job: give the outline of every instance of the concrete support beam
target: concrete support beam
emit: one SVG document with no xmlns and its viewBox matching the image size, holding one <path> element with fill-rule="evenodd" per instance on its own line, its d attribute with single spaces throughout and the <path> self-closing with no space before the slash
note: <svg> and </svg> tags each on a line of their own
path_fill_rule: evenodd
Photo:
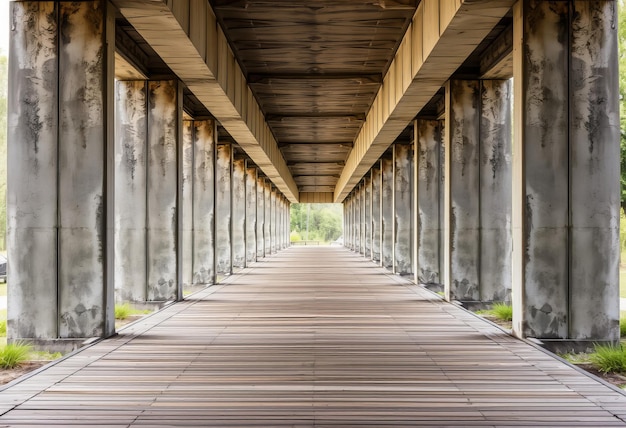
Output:
<svg viewBox="0 0 626 428">
<path fill-rule="evenodd" d="M 112 245 L 114 225 L 113 201 L 114 177 L 113 104 L 114 12 L 102 1 L 79 2 L 26 1 L 11 3 L 11 23 L 8 105 L 8 250 L 10 287 L 8 293 L 8 337 L 10 341 L 21 340 L 44 343 L 52 348 L 51 341 L 67 339 L 71 346 L 72 339 L 108 336 L 114 332 L 113 263 Z"/>
<path fill-rule="evenodd" d="M 245 182 L 246 190 L 246 267 L 257 260 L 257 205 L 257 168 L 252 166 L 247 166 Z"/>
<path fill-rule="evenodd" d="M 257 259 L 265 257 L 266 253 L 265 246 L 264 227 L 265 219 L 265 179 L 262 177 L 257 177 L 257 183 L 256 187 L 257 193 L 257 208 L 256 233 L 257 245 L 256 243 L 257 251 Z"/>
<path fill-rule="evenodd" d="M 133 0 L 112 0 L 122 14 L 186 86 L 213 115 L 272 182 L 293 202 L 297 202 L 299 196 L 297 187 L 260 108 L 249 87 L 208 2 L 184 0 L 174 1 Z"/>
<path fill-rule="evenodd" d="M 367 233 L 366 226 L 366 198 L 365 183 L 363 179 L 358 187 L 359 191 L 359 209 L 360 229 L 359 227 L 360 235 L 360 239 L 359 254 L 366 256 L 366 237 Z"/>
<path fill-rule="evenodd" d="M 182 126 L 183 126 L 182 139 L 182 169 L 181 173 L 182 179 L 182 214 L 183 231 L 182 238 L 182 264 L 181 268 L 182 272 L 182 286 L 184 287 L 193 285 L 193 228 L 194 224 L 193 213 L 193 200 L 194 186 L 193 173 L 194 161 L 193 138 L 193 121 L 189 120 L 184 120 Z"/>
<path fill-rule="evenodd" d="M 382 227 L 382 200 L 381 195 L 382 181 L 382 177 L 380 165 L 380 161 L 378 161 L 371 170 L 372 190 L 372 260 L 380 263 L 381 259 L 382 235 L 381 231 Z"/>
<path fill-rule="evenodd" d="M 546 2 L 522 0 L 514 7 L 514 70 L 515 130 L 513 184 L 513 330 L 516 335 L 550 339 L 571 339 L 582 342 L 617 341 L 619 337 L 618 267 L 619 263 L 619 131 L 617 65 L 617 10 L 613 1 Z"/>
<path fill-rule="evenodd" d="M 116 165 L 115 176 L 117 190 L 115 196 L 115 301 L 135 301 L 142 302 L 147 300 L 147 248 L 146 244 L 147 200 L 147 81 L 120 81 L 116 83 L 115 114 Z"/>
<path fill-rule="evenodd" d="M 416 113 L 420 111 L 432 98 L 498 22 L 509 12 L 515 0 L 444 1 L 440 0 L 422 0 L 385 76 L 381 87 L 368 113 L 335 189 L 335 200 L 341 202 L 414 118 Z"/>
<path fill-rule="evenodd" d="M 394 273 L 401 275 L 409 275 L 413 273 L 413 240 L 414 236 L 413 203 L 414 184 L 413 167 L 413 150 L 412 145 L 396 143 L 393 147 L 394 167 L 393 201 L 394 221 L 394 264 L 393 269 Z"/>
<path fill-rule="evenodd" d="M 367 175 L 364 179 L 363 185 L 364 201 L 364 254 L 366 258 L 371 259 L 372 257 L 372 182 L 371 175 Z"/>
<path fill-rule="evenodd" d="M 442 181 L 443 177 L 443 121 L 437 120 L 420 120 L 415 121 L 414 130 L 416 145 L 416 160 L 415 164 L 417 180 L 416 184 L 417 188 L 417 236 L 416 243 L 417 263 L 416 267 L 418 283 L 427 284 L 443 284 L 443 274 L 440 270 L 442 264 L 443 246 L 441 235 L 443 228 L 443 215 L 439 202 L 443 193 Z"/>
<path fill-rule="evenodd" d="M 265 210 L 264 232 L 265 244 L 265 255 L 267 256 L 272 254 L 271 245 L 271 211 L 271 193 L 272 189 L 270 180 L 266 179 L 264 184 Z"/>
<path fill-rule="evenodd" d="M 447 300 L 478 301 L 480 300 L 480 187 L 480 170 L 479 165 L 480 147 L 480 82 L 476 80 L 470 81 L 453 80 L 446 83 L 445 107 L 446 111 L 445 126 L 445 222 L 446 238 L 444 246 L 445 256 L 445 294 Z"/>
<path fill-rule="evenodd" d="M 362 216 L 361 190 L 360 185 L 357 185 L 354 190 L 355 197 L 354 216 L 354 236 L 355 234 L 354 251 L 360 254 L 362 243 L 362 235 L 361 231 L 362 225 L 361 214 Z"/>
<path fill-rule="evenodd" d="M 270 197 L 270 222 L 269 226 L 270 230 L 270 250 L 272 254 L 277 253 L 277 239 L 276 241 L 277 233 L 277 193 L 275 188 L 271 186 Z"/>
<path fill-rule="evenodd" d="M 231 220 L 231 227 L 233 263 L 233 268 L 244 268 L 246 264 L 246 192 L 245 179 L 246 173 L 245 160 L 241 158 L 233 161 L 231 188 L 232 205 Z"/>
<path fill-rule="evenodd" d="M 178 199 L 180 178 L 179 159 L 179 152 L 182 136 L 182 88 L 176 81 L 150 81 L 148 85 L 148 119 L 147 196 L 147 301 L 160 301 L 177 300 L 182 272 L 178 257 L 181 248 L 180 241 Z"/>
<path fill-rule="evenodd" d="M 351 249 L 352 243 L 352 195 L 349 195 L 343 203 L 343 207 L 344 221 L 343 225 L 344 229 L 344 247 Z"/>
<path fill-rule="evenodd" d="M 395 234 L 394 201 L 394 164 L 393 159 L 385 157 L 381 159 L 382 190 L 381 193 L 382 215 L 382 224 L 381 233 L 382 237 L 381 254 L 382 266 L 393 271 L 394 265 L 394 253 L 395 245 L 394 238 Z"/>
<path fill-rule="evenodd" d="M 193 285 L 207 285 L 216 283 L 216 272 L 215 206 L 215 167 L 217 127 L 215 120 L 195 120 L 193 124 L 194 160 L 193 177 L 194 183 L 193 190 Z"/>
<path fill-rule="evenodd" d="M 220 144 L 218 141 L 216 155 L 216 185 L 215 204 L 216 215 L 215 219 L 216 223 L 216 270 L 217 274 L 228 275 L 232 274 L 233 264 L 231 215 L 232 211 L 232 174 L 233 156 L 231 144 Z"/>
</svg>

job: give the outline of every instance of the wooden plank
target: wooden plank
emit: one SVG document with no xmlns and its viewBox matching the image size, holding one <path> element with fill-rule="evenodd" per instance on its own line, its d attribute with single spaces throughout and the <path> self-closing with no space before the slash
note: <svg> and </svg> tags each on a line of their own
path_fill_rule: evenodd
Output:
<svg viewBox="0 0 626 428">
<path fill-rule="evenodd" d="M 0 404 L 6 412 L 0 418 L 0 426 L 95 426 L 122 427 L 147 426 L 272 427 L 533 426 L 624 426 L 626 397 L 585 374 L 512 337 L 487 322 L 388 272 L 342 247 L 294 247 L 256 263 L 243 272 L 123 329 L 118 336 L 94 345 L 24 381 L 0 392 Z"/>
</svg>

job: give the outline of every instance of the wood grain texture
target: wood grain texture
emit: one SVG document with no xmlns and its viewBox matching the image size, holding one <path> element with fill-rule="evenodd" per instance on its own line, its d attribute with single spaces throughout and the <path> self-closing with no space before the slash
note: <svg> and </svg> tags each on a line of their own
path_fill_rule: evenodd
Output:
<svg viewBox="0 0 626 428">
<path fill-rule="evenodd" d="M 294 247 L 269 257 L 216 286 L 210 287 L 122 330 L 117 337 L 96 344 L 0 392 L 0 425 L 4 426 L 215 427 L 263 427 L 538 426 L 626 426 L 626 397 L 546 354 L 506 334 L 490 324 L 420 288 L 392 275 L 361 257 L 339 247 Z"/>
</svg>

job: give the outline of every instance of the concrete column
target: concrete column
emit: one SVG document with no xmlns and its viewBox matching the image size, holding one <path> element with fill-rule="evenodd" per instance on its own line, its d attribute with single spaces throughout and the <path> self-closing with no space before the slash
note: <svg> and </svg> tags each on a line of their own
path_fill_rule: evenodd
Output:
<svg viewBox="0 0 626 428">
<path fill-rule="evenodd" d="M 277 193 L 276 189 L 272 186 L 270 194 L 270 250 L 272 254 L 277 253 L 276 240 L 276 221 L 277 217 L 276 212 L 276 207 Z"/>
<path fill-rule="evenodd" d="M 395 234 L 394 203 L 394 163 L 392 158 L 383 157 L 381 161 L 381 165 L 382 185 L 381 190 L 382 218 L 382 230 L 381 228 L 382 239 L 381 254 L 382 266 L 392 270 L 394 266 L 394 238 Z"/>
<path fill-rule="evenodd" d="M 480 287 L 480 301 L 485 302 L 510 302 L 511 294 L 511 254 L 512 250 L 511 229 L 512 190 L 511 129 L 511 101 L 512 89 L 511 82 L 507 80 L 482 80 L 481 85 L 480 143 Z"/>
<path fill-rule="evenodd" d="M 182 149 L 183 153 L 182 162 L 182 220 L 183 224 L 182 247 L 182 287 L 193 285 L 193 228 L 194 224 L 193 213 L 193 200 L 194 188 L 193 171 L 194 163 L 193 120 L 184 120 L 182 126 L 183 126 L 182 139 Z"/>
<path fill-rule="evenodd" d="M 413 158 L 412 145 L 408 144 L 395 144 L 393 147 L 394 165 L 394 190 L 393 203 L 395 224 L 394 237 L 394 273 L 401 275 L 409 275 L 413 273 L 413 240 L 414 236 L 413 225 Z"/>
<path fill-rule="evenodd" d="M 182 89 L 175 81 L 150 81 L 148 85 L 148 107 L 147 206 L 147 301 L 164 301 L 177 299 L 179 294 L 179 284 L 180 264 L 178 258 L 181 247 L 179 241 L 180 237 L 178 211 L 179 174 L 178 155 L 182 122 Z"/>
<path fill-rule="evenodd" d="M 264 232 L 265 210 L 265 198 L 264 194 L 265 186 L 265 179 L 262 177 L 257 177 L 257 183 L 256 187 L 257 191 L 257 219 L 256 223 L 257 231 L 256 229 L 257 245 L 257 259 L 265 257 L 265 243 Z"/>
<path fill-rule="evenodd" d="M 38 341 L 51 345 L 49 341 L 111 335 L 114 331 L 113 246 L 107 243 L 113 239 L 114 222 L 113 197 L 114 182 L 113 99 L 114 18 L 105 1 L 70 2 L 11 2 L 11 23 L 8 104 L 8 223 L 9 292 L 8 339 Z"/>
<path fill-rule="evenodd" d="M 246 188 L 246 266 L 256 261 L 257 257 L 257 182 L 257 169 L 253 166 L 247 166 L 246 171 L 246 178 L 245 182 Z"/>
<path fill-rule="evenodd" d="M 362 197 L 361 193 L 360 182 L 355 189 L 355 201 L 354 214 L 355 218 L 354 223 L 354 232 L 355 236 L 354 251 L 360 254 L 362 243 L 362 235 L 361 231 L 362 225 L 362 219 L 361 221 L 362 211 L 361 207 L 362 205 Z"/>
<path fill-rule="evenodd" d="M 115 175 L 116 186 L 115 199 L 115 295 L 116 301 L 133 301 L 144 302 L 147 298 L 147 255 L 146 251 L 147 187 L 147 81 L 117 81 L 116 86 L 115 143 L 115 162 L 116 166 Z"/>
<path fill-rule="evenodd" d="M 215 196 L 216 222 L 216 273 L 230 275 L 233 267 L 232 254 L 232 244 L 231 223 L 232 201 L 231 195 L 232 189 L 232 171 L 233 159 L 232 148 L 230 144 L 219 144 L 218 142 L 216 156 L 216 192 Z"/>
<path fill-rule="evenodd" d="M 445 163 L 446 178 L 445 183 L 445 221 L 446 225 L 445 256 L 445 294 L 447 300 L 480 301 L 479 277 L 480 273 L 480 178 L 479 155 L 480 137 L 479 133 L 480 123 L 480 82 L 475 80 L 469 81 L 451 80 L 446 85 L 445 106 L 446 110 L 445 129 Z"/>
<path fill-rule="evenodd" d="M 377 161 L 373 168 L 371 169 L 372 187 L 372 260 L 379 263 L 381 259 L 382 233 L 381 235 L 382 215 L 382 200 L 381 196 L 382 176 L 380 166 L 380 161 Z"/>
<path fill-rule="evenodd" d="M 232 193 L 231 233 L 232 238 L 233 268 L 244 268 L 246 264 L 246 212 L 245 159 L 235 159 L 233 162 L 231 187 Z"/>
<path fill-rule="evenodd" d="M 364 186 L 363 190 L 364 196 L 364 254 L 368 259 L 372 259 L 372 184 L 371 175 L 368 173 L 364 179 Z"/>
<path fill-rule="evenodd" d="M 440 186 L 443 173 L 441 167 L 442 161 L 441 157 L 442 139 L 442 121 L 436 120 L 416 120 L 414 124 L 415 128 L 414 132 L 416 141 L 417 197 L 417 238 L 416 242 L 417 260 L 417 282 L 424 284 L 442 284 L 442 274 L 440 270 L 442 253 L 441 228 L 443 214 L 440 210 L 440 201 L 443 190 Z"/>
<path fill-rule="evenodd" d="M 265 179 L 264 191 L 265 203 L 265 222 L 264 220 L 265 255 L 267 256 L 272 254 L 271 247 L 271 190 L 271 183 L 269 179 Z"/>
<path fill-rule="evenodd" d="M 540 2 L 523 0 L 514 7 L 515 132 L 513 182 L 513 274 L 514 334 L 543 339 L 571 339 L 585 343 L 619 340 L 618 266 L 619 262 L 619 136 L 616 7 L 613 1 Z"/>
<path fill-rule="evenodd" d="M 351 194 L 347 196 L 343 203 L 343 207 L 344 221 L 343 228 L 344 246 L 347 248 L 351 248 L 351 202 L 352 198 Z"/>
<path fill-rule="evenodd" d="M 194 159 L 193 177 L 194 181 L 193 194 L 193 285 L 208 285 L 216 282 L 215 256 L 215 155 L 216 146 L 215 144 L 217 132 L 215 120 L 195 120 L 193 125 Z"/>
</svg>

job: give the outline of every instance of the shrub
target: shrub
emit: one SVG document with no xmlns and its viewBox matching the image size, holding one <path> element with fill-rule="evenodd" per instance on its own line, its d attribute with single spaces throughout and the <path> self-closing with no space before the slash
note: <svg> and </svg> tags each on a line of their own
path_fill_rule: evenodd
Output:
<svg viewBox="0 0 626 428">
<path fill-rule="evenodd" d="M 595 345 L 595 352 L 590 357 L 591 362 L 595 365 L 598 370 L 605 373 L 620 372 L 626 372 L 626 351 L 623 346 L 605 345 Z"/>
<path fill-rule="evenodd" d="M 30 353 L 33 347 L 24 343 L 17 342 L 15 343 L 6 345 L 0 349 L 0 368 L 7 369 L 11 369 L 16 367 L 28 359 Z"/>
<path fill-rule="evenodd" d="M 626 316 L 622 316 L 620 319 L 620 336 L 622 337 L 626 337 Z"/>
<path fill-rule="evenodd" d="M 0 337 L 6 337 L 7 329 L 7 321 L 5 320 L 1 320 L 0 323 Z"/>
<path fill-rule="evenodd" d="M 123 303 L 125 304 L 117 305 L 115 307 L 115 318 L 119 320 L 123 320 L 127 318 L 131 315 L 132 309 L 132 307 L 127 303 Z"/>
<path fill-rule="evenodd" d="M 492 314 L 499 319 L 505 321 L 511 321 L 513 313 L 512 306 L 504 303 L 495 303 L 492 308 L 491 311 Z"/>
</svg>

